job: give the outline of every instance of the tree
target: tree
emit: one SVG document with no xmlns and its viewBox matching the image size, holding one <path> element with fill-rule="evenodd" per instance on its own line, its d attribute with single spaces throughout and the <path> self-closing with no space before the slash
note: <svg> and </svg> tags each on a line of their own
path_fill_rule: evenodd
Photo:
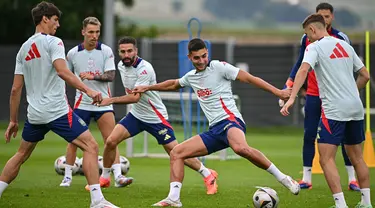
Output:
<svg viewBox="0 0 375 208">
<path fill-rule="evenodd" d="M 35 27 L 32 20 L 31 13 L 31 9 L 42 0 L 0 0 L 0 23 L 1 27 L 0 34 L 0 44 L 8 44 L 21 43 L 27 40 L 35 31 Z M 63 14 L 60 20 L 61 28 L 59 28 L 56 35 L 63 39 L 81 39 L 82 37 L 80 30 L 82 27 L 82 20 L 88 16 L 93 16 L 98 17 L 101 21 L 103 18 L 103 14 L 104 0 L 78 0 L 74 1 L 64 0 L 54 0 L 53 2 L 63 13 Z M 134 6 L 134 0 L 121 0 L 125 6 L 130 7 Z"/>
</svg>

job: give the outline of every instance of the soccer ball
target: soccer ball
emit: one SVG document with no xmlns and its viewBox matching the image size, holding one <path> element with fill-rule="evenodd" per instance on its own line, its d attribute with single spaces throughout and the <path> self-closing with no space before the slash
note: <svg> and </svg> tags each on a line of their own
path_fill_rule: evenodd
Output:
<svg viewBox="0 0 375 208">
<path fill-rule="evenodd" d="M 120 160 L 121 170 L 122 174 L 125 175 L 127 174 L 130 168 L 130 162 L 126 157 L 122 156 L 120 156 Z"/>
<path fill-rule="evenodd" d="M 276 191 L 271 188 L 267 187 L 258 187 L 258 190 L 254 193 L 253 198 L 253 204 L 255 208 L 277 208 L 279 203 L 279 198 Z"/>
<path fill-rule="evenodd" d="M 65 174 L 65 170 L 66 158 L 65 156 L 60 156 L 55 160 L 54 165 L 56 173 L 60 175 L 64 175 Z M 78 162 L 79 158 L 76 157 L 76 158 L 75 162 L 73 166 L 72 173 L 74 175 L 79 171 L 79 167 Z"/>
<path fill-rule="evenodd" d="M 77 174 L 83 175 L 83 170 L 82 166 L 83 158 L 78 158 L 78 160 L 76 160 L 76 162 L 79 168 L 77 172 Z"/>
<path fill-rule="evenodd" d="M 99 173 L 100 174 L 102 174 L 103 168 L 103 157 L 99 155 L 98 158 Z"/>
</svg>

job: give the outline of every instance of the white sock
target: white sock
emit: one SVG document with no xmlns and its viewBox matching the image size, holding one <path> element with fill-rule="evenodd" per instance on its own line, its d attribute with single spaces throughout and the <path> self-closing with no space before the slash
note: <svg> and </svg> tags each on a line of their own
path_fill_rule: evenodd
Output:
<svg viewBox="0 0 375 208">
<path fill-rule="evenodd" d="M 0 181 L 0 198 L 1 198 L 3 191 L 7 188 L 8 184 L 2 181 Z"/>
<path fill-rule="evenodd" d="M 111 168 L 103 168 L 102 175 L 100 176 L 107 179 L 110 178 Z"/>
<path fill-rule="evenodd" d="M 365 188 L 360 190 L 361 192 L 361 205 L 363 205 L 367 206 L 371 205 L 370 194 L 370 188 Z"/>
<path fill-rule="evenodd" d="M 208 177 L 211 173 L 211 171 L 202 164 L 204 163 L 201 163 L 201 166 L 199 170 L 198 171 L 204 178 Z"/>
<path fill-rule="evenodd" d="M 333 195 L 333 199 L 334 197 L 335 204 L 337 208 L 346 208 L 347 206 L 344 196 L 343 192 L 338 193 L 334 194 Z"/>
<path fill-rule="evenodd" d="M 354 167 L 352 166 L 346 166 L 346 168 L 348 175 L 349 183 L 353 181 L 356 181 L 355 172 Z"/>
<path fill-rule="evenodd" d="M 304 166 L 303 169 L 303 177 L 302 181 L 306 182 L 307 183 L 311 183 L 312 181 L 312 167 L 310 167 Z"/>
<path fill-rule="evenodd" d="M 104 196 L 103 195 L 99 184 L 94 184 L 89 186 L 91 199 L 91 203 L 94 204 L 95 204 L 100 201 L 104 199 Z"/>
<path fill-rule="evenodd" d="M 64 178 L 70 177 L 68 178 L 72 179 L 72 172 L 73 166 L 66 164 L 65 165 L 65 174 Z"/>
<path fill-rule="evenodd" d="M 182 185 L 182 183 L 178 182 L 171 182 L 170 185 L 170 191 L 168 195 L 168 198 L 174 201 L 178 201 L 180 198 L 180 193 Z"/>
<path fill-rule="evenodd" d="M 270 173 L 279 181 L 280 181 L 286 177 L 286 175 L 281 172 L 272 162 L 270 166 L 270 167 L 266 170 Z"/>
<path fill-rule="evenodd" d="M 112 167 L 113 172 L 115 180 L 116 178 L 117 180 L 118 176 L 120 176 L 122 174 L 121 171 L 121 164 L 113 164 Z"/>
</svg>

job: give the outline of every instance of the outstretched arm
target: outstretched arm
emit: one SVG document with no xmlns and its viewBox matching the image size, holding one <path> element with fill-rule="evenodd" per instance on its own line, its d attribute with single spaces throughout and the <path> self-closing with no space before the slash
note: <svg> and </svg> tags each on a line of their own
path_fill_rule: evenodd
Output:
<svg viewBox="0 0 375 208">
<path fill-rule="evenodd" d="M 249 73 L 245 71 L 240 69 L 239 71 L 236 79 L 242 82 L 255 85 L 256 86 L 269 92 L 270 92 L 275 95 L 281 99 L 286 99 L 290 96 L 289 95 L 288 91 L 283 91 L 277 88 L 260 78 L 252 75 Z"/>
<path fill-rule="evenodd" d="M 177 79 L 172 79 L 174 80 L 169 80 L 156 84 L 148 86 L 139 86 L 133 89 L 133 93 L 142 93 L 148 91 L 175 91 L 183 87 L 179 84 L 179 80 Z"/>
<path fill-rule="evenodd" d="M 121 96 L 108 98 L 105 98 L 100 102 L 95 103 L 95 105 L 100 106 L 107 106 L 113 104 L 129 104 L 136 103 L 140 100 L 141 96 L 141 93 L 134 94 L 133 92 L 133 94 L 129 94 Z"/>
</svg>

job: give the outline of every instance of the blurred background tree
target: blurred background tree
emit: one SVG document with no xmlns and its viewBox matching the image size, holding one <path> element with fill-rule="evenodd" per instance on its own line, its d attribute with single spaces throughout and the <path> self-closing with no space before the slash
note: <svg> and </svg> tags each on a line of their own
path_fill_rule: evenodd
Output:
<svg viewBox="0 0 375 208">
<path fill-rule="evenodd" d="M 0 44 L 19 44 L 27 40 L 35 31 L 35 27 L 32 20 L 31 13 L 31 9 L 42 0 L 0 0 L 0 23 L 1 27 L 0 34 Z M 103 23 L 104 18 L 103 14 L 104 0 L 78 0 L 74 1 L 62 0 L 54 0 L 52 1 L 63 13 L 60 22 L 61 26 L 58 30 L 56 34 L 59 37 L 66 40 L 78 40 L 82 39 L 81 31 L 82 25 L 82 20 L 88 16 L 95 16 Z M 149 28 L 143 29 L 139 28 L 135 24 L 124 27 L 121 27 L 118 23 L 118 18 L 116 18 L 116 35 L 134 35 L 137 37 L 147 36 L 148 37 L 155 37 L 159 34 L 157 28 L 153 26 Z M 133 6 L 136 0 L 121 0 L 124 5 L 129 8 Z"/>
</svg>

